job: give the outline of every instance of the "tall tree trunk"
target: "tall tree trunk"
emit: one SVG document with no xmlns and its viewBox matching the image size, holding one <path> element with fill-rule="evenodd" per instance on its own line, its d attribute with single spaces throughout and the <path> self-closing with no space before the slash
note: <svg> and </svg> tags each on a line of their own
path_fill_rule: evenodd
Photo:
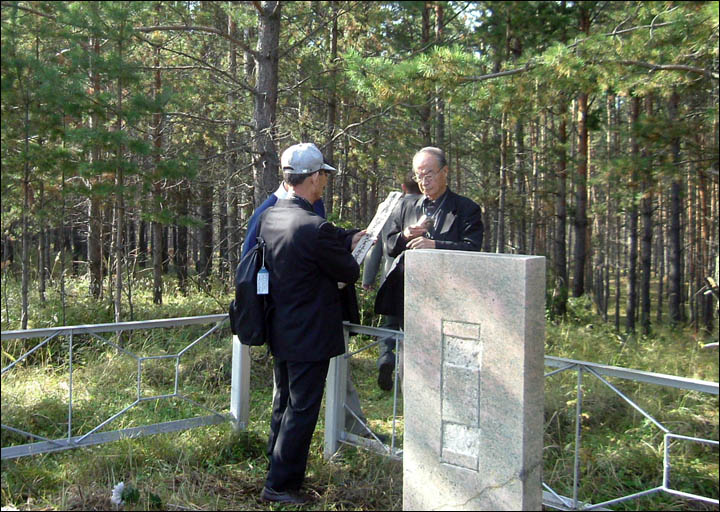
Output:
<svg viewBox="0 0 720 512">
<path fill-rule="evenodd" d="M 625 245 L 622 238 L 621 212 L 619 207 L 616 208 L 614 227 L 614 256 L 615 278 L 615 307 L 614 324 L 616 332 L 620 332 L 621 285 L 620 280 L 620 275 L 622 266 L 621 257 L 622 250 Z M 613 130 L 612 139 L 612 150 L 614 155 L 620 149 L 619 136 L 619 129 L 621 126 L 621 108 L 616 98 L 613 103 L 614 125 L 617 129 Z"/>
<path fill-rule="evenodd" d="M 553 302 L 556 315 L 563 316 L 566 312 L 568 291 L 569 287 L 567 271 L 566 242 L 567 207 L 566 201 L 567 189 L 566 183 L 567 179 L 567 156 L 566 152 L 567 134 L 567 107 L 563 101 L 560 117 L 558 148 L 557 192 L 555 209 L 556 213 L 556 226 L 554 239 L 555 289 L 556 298 Z"/>
<path fill-rule="evenodd" d="M 455 171 L 455 189 L 458 194 L 463 194 L 462 185 L 463 185 L 462 168 L 460 164 L 460 150 L 459 137 L 453 137 L 451 122 L 452 117 L 450 114 L 450 109 L 448 106 L 448 145 L 455 147 L 455 158 L 456 162 L 454 167 Z M 484 130 L 483 137 L 487 138 L 487 130 Z M 489 237 L 485 236 L 484 239 Z"/>
<path fill-rule="evenodd" d="M 135 264 L 137 256 L 137 247 L 136 240 L 137 242 L 136 226 L 137 224 L 135 219 L 137 211 L 133 209 L 129 213 L 126 209 L 125 218 L 125 223 L 126 227 L 125 234 L 125 250 L 124 252 L 126 261 L 133 260 L 133 268 Z M 135 276 L 127 276 L 129 278 Z"/>
<path fill-rule="evenodd" d="M 170 257 L 169 254 L 169 226 L 165 225 L 162 228 L 162 269 L 163 275 L 167 274 L 169 270 Z"/>
<path fill-rule="evenodd" d="M 376 151 L 371 152 L 371 171 L 368 202 L 368 210 L 371 218 L 376 212 L 378 204 L 378 184 L 380 177 L 380 173 L 378 155 Z M 374 124 L 372 128 L 373 139 L 379 143 L 380 138 L 380 132 L 377 124 Z"/>
<path fill-rule="evenodd" d="M 147 224 L 145 220 L 140 220 L 138 228 L 138 245 L 137 249 L 138 253 L 138 264 L 141 268 L 145 269 L 147 262 Z"/>
<path fill-rule="evenodd" d="M 550 186 L 551 180 L 548 170 L 550 161 L 548 142 L 549 122 L 548 112 L 545 109 L 541 114 L 538 130 L 537 140 L 539 141 L 538 168 L 538 172 L 537 177 L 534 177 L 534 195 L 535 199 L 538 203 L 538 211 L 536 215 L 536 224 L 538 231 L 538 238 L 533 254 L 550 254 L 551 239 L 554 238 L 555 220 L 555 203 L 541 194 L 541 189 L 546 183 Z"/>
<path fill-rule="evenodd" d="M 435 101 L 436 125 L 436 136 L 435 145 L 445 150 L 445 105 L 444 98 L 440 96 L 441 92 L 439 87 L 437 87 Z M 443 3 L 438 1 L 434 3 L 435 15 L 435 30 L 436 46 L 440 46 L 443 42 L 444 22 L 444 14 Z"/>
<path fill-rule="evenodd" d="M 423 141 L 423 146 L 432 146 L 432 139 L 431 135 L 432 131 L 431 125 L 432 111 L 431 105 L 432 101 L 431 96 L 427 95 L 425 98 L 424 104 L 420 107 L 420 130 Z M 426 47 L 430 41 L 430 8 L 427 2 L 425 2 L 422 11 L 422 23 L 421 42 L 423 47 Z"/>
<path fill-rule="evenodd" d="M 162 227 L 158 219 L 161 212 L 162 205 L 161 201 L 162 185 L 159 175 L 159 166 L 161 158 L 164 117 L 162 110 L 153 114 L 153 130 L 154 162 L 156 175 L 152 190 L 153 206 L 156 217 L 151 224 L 153 279 L 153 303 L 162 305 L 163 286 Z M 154 97 L 158 102 L 162 85 L 160 68 L 160 50 L 158 46 L 155 50 L 155 64 Z M 159 19 L 161 5 L 159 1 L 156 5 L 156 11 Z"/>
<path fill-rule="evenodd" d="M 658 202 L 659 207 L 658 214 L 658 221 L 657 238 L 656 253 L 658 257 L 658 285 L 657 312 L 656 321 L 659 325 L 662 321 L 664 294 L 665 266 L 665 247 L 664 230 L 663 228 L 665 224 L 664 207 L 664 195 L 661 187 Z"/>
<path fill-rule="evenodd" d="M 188 226 L 183 222 L 177 227 L 177 246 L 175 254 L 176 263 L 178 275 L 178 287 L 183 296 L 187 295 L 188 263 Z M 183 185 L 178 193 L 178 215 L 183 219 L 187 218 L 189 212 L 188 210 L 189 190 L 187 186 Z"/>
<path fill-rule="evenodd" d="M 604 250 L 598 251 L 603 268 L 603 285 L 602 312 L 605 323 L 608 321 L 608 311 L 610 295 L 611 241 L 612 220 L 615 210 L 614 202 L 612 198 L 612 185 L 609 173 L 606 185 L 606 197 L 607 207 L 604 218 Z M 606 147 L 605 158 L 609 163 L 614 153 L 614 147 L 613 143 L 615 128 L 615 96 L 609 93 L 606 97 L 606 113 L 607 117 L 606 128 Z"/>
<path fill-rule="evenodd" d="M 254 173 L 254 203 L 256 208 L 276 189 L 278 182 L 279 160 L 275 143 L 275 127 L 278 85 L 278 68 L 281 1 L 262 1 L 260 7 L 258 17 L 258 40 L 255 54 L 256 66 L 256 91 L 254 97 L 254 122 L 255 126 L 254 147 L 256 157 Z"/>
<path fill-rule="evenodd" d="M 227 188 L 228 242 L 228 263 L 231 277 L 239 262 L 241 244 L 238 205 L 238 189 L 239 177 L 235 175 L 237 171 L 237 162 L 238 154 L 234 149 L 238 142 L 237 121 L 233 118 L 227 132 L 226 143 L 228 150 L 226 161 L 228 190 Z M 229 47 L 229 74 L 236 79 L 238 74 L 237 65 L 237 45 L 231 41 Z M 233 39 L 237 39 L 238 35 L 237 22 L 229 15 L 228 20 L 228 33 Z M 228 95 L 228 100 L 230 111 L 235 111 L 237 107 L 238 93 L 232 90 Z M 187 272 L 187 244 L 185 238 L 184 245 L 184 256 L 185 272 Z M 179 259 L 176 251 L 176 262 L 179 270 Z M 184 196 L 181 192 L 180 201 L 182 202 Z M 187 227 L 183 235 L 187 238 Z M 178 250 L 182 246 L 178 239 Z M 178 229 L 178 238 L 182 235 Z"/>
<path fill-rule="evenodd" d="M 200 254 L 199 258 L 197 271 L 203 281 L 206 281 L 211 274 L 212 268 L 213 242 L 213 186 L 209 181 L 205 180 L 200 185 L 200 217 L 202 224 L 200 228 L 199 235 Z"/>
<path fill-rule="evenodd" d="M 72 247 L 71 255 L 72 259 L 71 266 L 71 271 L 73 276 L 78 276 L 79 265 L 80 261 L 87 259 L 87 241 L 83 239 L 80 228 L 72 221 L 69 228 Z M 67 227 L 63 227 L 63 231 L 67 231 Z M 64 234 L 60 235 L 64 238 Z"/>
<path fill-rule="evenodd" d="M 649 334 L 651 310 L 650 295 L 651 269 L 652 247 L 653 220 L 652 216 L 653 206 L 653 192 L 651 156 L 647 147 L 648 141 L 646 141 L 646 147 L 643 151 L 644 168 L 642 169 L 643 175 L 643 195 L 641 203 L 641 207 L 643 220 L 643 232 L 641 248 L 641 266 L 642 270 L 641 293 L 641 325 L 645 334 Z M 646 113 L 649 119 L 653 113 L 652 95 L 648 95 L 645 99 Z"/>
<path fill-rule="evenodd" d="M 102 213 L 101 200 L 96 191 L 91 189 L 89 200 L 88 247 L 88 260 L 90 276 L 90 292 L 93 298 L 97 299 L 101 297 L 102 293 Z M 93 85 L 93 94 L 97 96 L 100 92 L 99 74 L 95 66 L 91 64 L 91 81 Z M 100 148 L 94 143 L 90 153 L 91 164 L 97 164 L 100 159 Z M 94 110 L 90 118 L 92 130 L 99 130 L 99 115 Z M 93 50 L 92 54 L 99 57 L 100 51 L 100 43 L 99 38 L 93 38 L 91 43 Z M 93 189 L 98 184 L 100 177 L 91 179 Z"/>
<path fill-rule="evenodd" d="M 586 286 L 585 277 L 585 272 L 588 256 L 587 250 L 590 240 L 588 232 L 587 205 L 587 184 L 589 159 L 588 114 L 588 94 L 584 91 L 579 94 L 576 102 L 577 110 L 577 125 L 578 133 L 576 158 L 578 162 L 577 180 L 574 184 L 575 188 L 576 200 L 574 219 L 574 236 L 575 234 L 573 257 L 574 266 L 573 295 L 578 297 L 584 294 Z M 592 19 L 589 5 L 580 3 L 578 11 L 578 27 L 588 36 Z"/>
<path fill-rule="evenodd" d="M 497 244 L 496 253 L 504 253 L 506 244 L 505 235 L 505 211 L 507 184 L 507 148 L 508 144 L 507 142 L 508 136 L 506 128 L 507 118 L 507 114 L 503 112 L 502 116 L 500 134 L 501 135 L 500 142 L 500 190 L 498 206 L 497 221 Z"/>
<path fill-rule="evenodd" d="M 218 246 L 219 251 L 218 270 L 218 275 L 223 283 L 227 283 L 228 267 L 228 221 L 227 198 L 228 194 L 224 186 L 217 187 L 218 215 Z"/>
<path fill-rule="evenodd" d="M 114 200 L 105 200 L 103 204 L 102 245 L 102 253 L 103 277 L 107 276 L 107 298 L 111 306 L 114 300 L 114 283 L 112 269 L 114 254 L 113 244 L 114 210 Z"/>
<path fill-rule="evenodd" d="M 162 304 L 163 300 L 163 279 L 162 268 L 163 264 L 162 257 L 162 225 L 157 221 L 153 221 L 151 225 L 151 244 L 153 271 L 153 302 L 156 304 Z M 159 205 L 161 192 L 160 192 L 158 183 L 154 190 L 153 196 L 155 201 L 157 212 L 161 210 Z"/>
<path fill-rule="evenodd" d="M 705 166 L 700 166 L 698 176 L 698 219 L 700 235 L 698 240 L 699 244 L 699 253 L 698 278 L 699 286 L 703 286 L 705 277 L 710 275 L 709 249 L 710 237 L 710 221 L 708 199 L 709 194 L 708 185 L 708 178 L 705 170 Z M 713 328 L 713 313 L 712 306 L 714 299 L 709 295 L 699 294 L 700 310 L 700 318 L 708 333 L 711 333 Z M 701 148 L 701 154 L 710 154 L 709 148 L 705 147 L 704 138 L 702 142 L 698 139 L 698 147 Z M 697 139 L 701 138 L 698 134 Z"/>
<path fill-rule="evenodd" d="M 66 250 L 65 243 L 62 243 L 61 254 L 60 294 L 61 300 L 61 317 L 62 325 L 66 325 L 66 305 L 65 282 L 65 275 L 66 271 L 65 267 L 66 263 Z M 60 229 L 61 235 L 64 239 L 66 229 L 65 225 L 66 217 L 66 208 L 65 173 L 65 169 L 63 166 L 61 173 L 61 206 Z M 65 141 L 62 142 L 63 149 L 65 149 Z"/>
<path fill-rule="evenodd" d="M 350 149 L 349 137 L 346 134 L 343 138 L 342 161 L 342 172 L 340 176 L 339 205 L 339 219 L 346 219 L 348 214 L 346 205 L 348 193 L 348 157 Z M 344 114 L 347 119 L 348 113 L 345 110 Z"/>
<path fill-rule="evenodd" d="M 586 293 L 594 293 L 594 277 L 593 266 L 594 254 L 591 242 L 593 239 L 593 235 L 596 231 L 600 218 L 599 216 L 593 216 L 592 223 L 587 216 L 587 212 L 592 210 L 593 202 L 596 197 L 598 192 L 596 187 L 591 186 L 587 193 L 586 214 L 587 228 L 586 232 L 585 249 L 585 289 Z M 594 166 L 593 157 L 594 159 L 594 151 L 592 141 L 592 132 L 588 131 L 587 142 L 588 146 L 587 159 L 587 165 L 588 177 L 587 183 L 592 181 Z"/>
<path fill-rule="evenodd" d="M 483 222 L 486 230 L 486 235 L 484 236 L 483 247 L 484 252 L 492 252 L 497 250 L 497 244 L 498 230 L 497 226 L 499 197 L 494 194 L 489 201 L 489 208 L 486 209 Z M 483 174 L 483 183 L 485 188 L 496 187 L 493 177 L 498 175 L 498 171 L 501 165 L 500 156 L 500 151 L 493 152 L 494 157 L 492 161 L 488 161 Z M 492 129 L 492 135 L 488 137 L 488 131 L 484 131 L 482 136 L 484 146 L 492 145 L 500 149 L 501 143 L 502 131 L 501 124 L 495 117 L 491 123 Z"/>
<path fill-rule="evenodd" d="M 358 170 L 358 206 L 355 210 L 359 216 L 358 220 L 360 225 L 367 225 L 368 221 L 368 184 L 367 173 L 363 170 Z"/>
<path fill-rule="evenodd" d="M 631 157 L 633 168 L 630 186 L 631 202 L 629 214 L 629 225 L 630 237 L 628 283 L 628 297 L 626 313 L 626 328 L 628 332 L 635 333 L 635 321 L 637 306 L 637 267 L 638 245 L 638 209 L 637 202 L 635 198 L 635 192 L 637 181 L 637 171 L 639 151 L 639 145 L 637 133 L 637 127 L 639 119 L 640 101 L 639 97 L 633 96 L 631 102 L 631 129 L 633 133 L 631 145 Z"/>
<path fill-rule="evenodd" d="M 531 164 L 532 168 L 531 207 L 531 213 L 529 235 L 530 233 L 529 254 L 536 254 L 537 234 L 538 229 L 537 224 L 539 204 L 538 197 L 539 152 L 545 148 L 538 148 L 538 139 L 539 123 L 537 119 L 530 124 L 530 129 Z"/>
<path fill-rule="evenodd" d="M 243 40 L 246 46 L 243 55 L 243 70 L 246 82 L 253 88 L 256 84 L 256 70 L 254 53 L 250 49 L 252 42 L 256 37 L 256 29 L 252 27 L 245 27 L 243 30 Z M 243 187 L 240 191 L 240 195 L 239 200 L 242 205 L 240 213 L 240 223 L 244 226 L 246 225 L 244 220 L 249 218 L 254 210 L 255 205 L 254 201 L 255 193 L 254 188 L 251 186 L 247 188 Z M 254 167 L 256 161 L 253 155 L 249 163 L 253 168 L 249 178 L 249 184 L 252 185 L 255 174 Z M 194 236 L 191 239 L 191 259 L 195 259 L 195 246 L 196 242 Z M 248 133 L 249 140 L 254 141 L 254 137 L 255 129 L 253 124 L 252 131 Z M 243 184 L 245 183 L 245 179 L 243 179 Z M 237 250 L 241 251 L 241 247 Z"/>
<path fill-rule="evenodd" d="M 29 158 L 30 122 L 30 106 L 29 91 L 27 94 L 24 106 L 25 150 L 24 154 L 23 187 L 23 203 L 21 219 L 22 225 L 22 255 L 21 302 L 21 329 L 27 329 L 28 323 L 28 315 L 29 269 L 30 264 L 29 257 L 29 248 L 30 244 L 29 235 L 29 231 L 30 185 L 30 165 Z"/>
<path fill-rule="evenodd" d="M 517 120 L 515 127 L 515 145 L 516 149 L 515 158 L 515 171 L 517 178 L 517 189 L 520 202 L 520 211 L 518 215 L 519 220 L 518 233 L 518 243 L 517 245 L 519 254 L 527 254 L 527 228 L 526 215 L 527 203 L 526 182 L 527 176 L 526 174 L 524 136 L 524 126 L 522 118 Z"/>
<path fill-rule="evenodd" d="M 337 62 L 338 40 L 337 1 L 330 1 L 331 14 L 333 18 L 330 35 L 330 60 L 329 65 L 330 73 L 329 77 L 330 83 L 330 88 L 327 106 L 326 135 L 327 141 L 323 152 L 324 157 L 331 166 L 335 167 L 334 150 L 334 139 L 336 131 L 337 105 Z M 324 195 L 324 201 L 327 215 L 332 213 L 334 206 L 335 182 L 335 175 L 330 173 Z"/>
<path fill-rule="evenodd" d="M 102 297 L 102 278 L 103 274 L 102 269 L 102 224 L 103 220 L 101 200 L 98 196 L 91 195 L 89 202 L 88 259 L 90 274 L 90 291 L 93 298 L 98 299 Z"/>
<path fill-rule="evenodd" d="M 578 167 L 576 187 L 576 205 L 574 219 L 575 234 L 573 295 L 578 298 L 585 293 L 585 268 L 587 255 L 586 251 L 588 222 L 587 215 L 587 182 L 588 160 L 588 133 L 587 120 L 588 96 L 585 92 L 578 95 L 578 116 L 577 120 L 578 126 Z"/>
<path fill-rule="evenodd" d="M 45 303 L 46 280 L 48 261 L 46 258 L 46 249 L 48 244 L 46 223 L 41 221 L 39 228 L 38 267 L 39 287 L 38 289 L 41 302 Z M 44 214 L 44 182 L 41 180 L 38 187 L 39 188 L 40 210 Z"/>
<path fill-rule="evenodd" d="M 615 330 L 619 332 L 620 330 L 620 316 L 621 294 L 620 269 L 621 268 L 619 254 L 619 250 L 616 255 L 615 276 L 615 313 L 614 320 Z"/>
<path fill-rule="evenodd" d="M 688 224 L 689 241 L 688 245 L 690 250 L 688 261 L 688 270 L 687 272 L 689 284 L 688 291 L 688 300 L 690 305 L 691 321 L 696 333 L 698 330 L 697 291 L 699 288 L 698 272 L 697 267 L 698 256 L 697 223 L 697 208 L 696 187 L 692 180 L 688 180 L 687 184 L 688 188 Z M 694 169 L 691 163 L 690 172 L 692 176 Z"/>
<path fill-rule="evenodd" d="M 668 302 L 670 319 L 673 324 L 685 321 L 682 286 L 683 279 L 682 254 L 681 218 L 683 210 L 682 191 L 683 187 L 680 169 L 676 169 L 675 178 L 673 178 L 670 187 L 670 205 L 668 238 L 670 247 L 669 255 L 668 286 L 669 290 Z M 678 93 L 674 91 L 671 96 L 668 105 L 669 118 L 671 127 L 677 122 L 679 97 Z M 677 135 L 671 142 L 672 161 L 675 166 L 680 166 L 680 139 Z"/>
<path fill-rule="evenodd" d="M 123 149 L 121 144 L 117 150 L 116 154 L 115 191 L 114 214 L 114 255 L 116 271 L 115 276 L 114 319 L 116 323 L 121 322 L 122 318 L 123 265 L 124 259 L 124 255 L 123 236 L 125 227 L 124 224 L 124 172 L 122 163 L 123 153 Z M 118 77 L 117 86 L 117 112 L 116 129 L 118 136 L 122 131 L 122 79 Z M 123 57 L 122 38 L 118 45 L 118 52 L 121 62 Z"/>
</svg>

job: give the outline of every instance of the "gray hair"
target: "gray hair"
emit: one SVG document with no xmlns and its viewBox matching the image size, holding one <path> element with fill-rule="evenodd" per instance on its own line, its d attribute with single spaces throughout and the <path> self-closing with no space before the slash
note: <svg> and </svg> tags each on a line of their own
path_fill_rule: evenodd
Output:
<svg viewBox="0 0 720 512">
<path fill-rule="evenodd" d="M 414 155 L 413 160 L 421 153 L 427 153 L 433 155 L 438 163 L 440 169 L 444 168 L 447 164 L 446 156 L 443 150 L 437 147 L 428 146 L 421 149 Z"/>
</svg>

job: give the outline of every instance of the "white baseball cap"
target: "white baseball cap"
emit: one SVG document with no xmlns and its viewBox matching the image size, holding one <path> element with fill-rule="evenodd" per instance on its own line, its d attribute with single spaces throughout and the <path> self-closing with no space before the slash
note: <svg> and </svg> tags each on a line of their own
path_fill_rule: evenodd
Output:
<svg viewBox="0 0 720 512">
<path fill-rule="evenodd" d="M 294 174 L 310 174 L 322 170 L 337 172 L 337 169 L 326 163 L 322 154 L 318 148 L 312 143 L 302 143 L 288 147 L 283 153 L 281 157 L 281 166 L 283 172 Z"/>
</svg>

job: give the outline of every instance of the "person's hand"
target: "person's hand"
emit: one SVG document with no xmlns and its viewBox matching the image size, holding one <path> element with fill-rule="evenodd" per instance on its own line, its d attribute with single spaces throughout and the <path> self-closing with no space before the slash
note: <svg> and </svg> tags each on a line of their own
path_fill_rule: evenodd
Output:
<svg viewBox="0 0 720 512">
<path fill-rule="evenodd" d="M 411 226 L 406 228 L 403 232 L 403 236 L 404 236 L 406 240 L 410 241 L 418 238 L 419 237 L 423 237 L 427 231 L 426 227 L 420 226 Z"/>
<path fill-rule="evenodd" d="M 435 240 L 430 239 L 422 237 L 418 237 L 420 238 L 415 238 L 410 241 L 407 245 L 407 249 L 435 249 L 436 247 Z"/>
<path fill-rule="evenodd" d="M 362 230 L 353 235 L 351 246 L 351 251 L 355 249 L 355 248 L 359 242 L 363 235 L 365 235 L 367 231 L 366 230 Z"/>
</svg>

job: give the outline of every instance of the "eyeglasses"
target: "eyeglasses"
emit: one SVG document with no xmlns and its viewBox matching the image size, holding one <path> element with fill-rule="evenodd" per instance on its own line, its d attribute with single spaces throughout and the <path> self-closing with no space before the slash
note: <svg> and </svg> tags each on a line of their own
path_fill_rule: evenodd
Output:
<svg viewBox="0 0 720 512">
<path fill-rule="evenodd" d="M 434 180 L 441 171 L 441 169 L 439 170 L 429 171 L 421 175 L 413 174 L 412 179 L 414 182 L 419 183 L 426 181 L 430 181 Z"/>
</svg>

